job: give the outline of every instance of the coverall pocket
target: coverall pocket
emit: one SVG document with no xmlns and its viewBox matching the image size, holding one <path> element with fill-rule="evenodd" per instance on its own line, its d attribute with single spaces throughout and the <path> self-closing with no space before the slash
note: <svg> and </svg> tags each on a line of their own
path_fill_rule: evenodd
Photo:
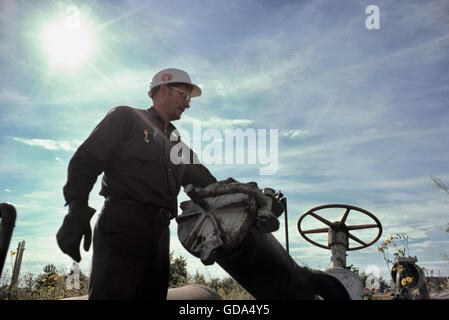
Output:
<svg viewBox="0 0 449 320">
<path fill-rule="evenodd" d="M 156 157 L 157 147 L 155 143 L 153 142 L 147 143 L 143 140 L 139 141 L 135 141 L 128 146 L 129 150 L 129 154 L 140 159 L 148 161 L 152 161 L 157 158 Z"/>
</svg>

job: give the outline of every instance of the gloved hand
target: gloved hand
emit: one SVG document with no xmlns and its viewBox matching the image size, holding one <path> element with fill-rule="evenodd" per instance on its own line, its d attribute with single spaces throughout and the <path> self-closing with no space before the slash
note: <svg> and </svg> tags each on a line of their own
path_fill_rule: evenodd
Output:
<svg viewBox="0 0 449 320">
<path fill-rule="evenodd" d="M 96 211 L 96 210 L 88 206 L 86 201 L 72 200 L 69 204 L 69 212 L 64 218 L 63 223 L 56 235 L 58 245 L 63 252 L 67 254 L 77 262 L 81 262 L 80 247 L 82 237 L 84 236 L 84 250 L 88 251 L 91 245 L 92 231 L 90 225 L 90 220 Z"/>
</svg>

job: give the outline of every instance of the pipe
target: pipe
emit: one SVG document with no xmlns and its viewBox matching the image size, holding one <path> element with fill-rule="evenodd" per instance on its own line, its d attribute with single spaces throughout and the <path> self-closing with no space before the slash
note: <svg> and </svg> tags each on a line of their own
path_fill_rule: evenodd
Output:
<svg viewBox="0 0 449 320">
<path fill-rule="evenodd" d="M 287 202 L 287 198 L 285 197 L 280 200 L 282 205 L 284 209 L 285 230 L 286 246 L 286 250 L 288 254 L 289 252 L 289 246 L 288 229 L 288 217 Z"/>
<path fill-rule="evenodd" d="M 193 201 L 185 201 L 181 203 L 182 214 L 176 218 L 178 225 L 178 235 L 181 243 L 191 254 L 199 258 L 206 266 L 216 262 L 256 299 L 313 299 L 317 294 L 325 299 L 340 300 L 351 299 L 345 287 L 334 277 L 327 273 L 299 266 L 271 233 L 279 228 L 278 218 L 284 209 L 279 198 L 280 193 L 276 195 L 273 189 L 267 188 L 260 190 L 255 183 L 242 184 L 230 179 L 210 185 L 205 188 L 196 188 L 191 185 L 185 187 L 185 191 Z"/>
<path fill-rule="evenodd" d="M 8 251 L 10 242 L 13 232 L 15 226 L 16 216 L 16 212 L 15 208 L 11 204 L 5 203 L 0 203 L 0 216 L 1 220 L 0 227 L 0 275 L 3 270 L 4 264 Z"/>
<path fill-rule="evenodd" d="M 243 240 L 239 246 L 230 252 L 217 256 L 216 262 L 256 299 L 291 300 L 309 300 L 318 295 L 324 299 L 333 300 L 350 300 L 349 294 L 340 281 L 331 275 L 321 271 L 299 266 L 271 233 L 250 234 Z"/>
</svg>

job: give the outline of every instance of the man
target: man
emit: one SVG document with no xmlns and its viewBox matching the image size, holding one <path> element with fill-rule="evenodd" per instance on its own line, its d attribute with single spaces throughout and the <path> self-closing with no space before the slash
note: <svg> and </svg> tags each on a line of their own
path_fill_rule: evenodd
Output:
<svg viewBox="0 0 449 320">
<path fill-rule="evenodd" d="M 79 248 L 84 235 L 84 249 L 88 252 L 91 241 L 90 220 L 95 211 L 88 206 L 88 196 L 99 174 L 104 173 L 100 195 L 105 196 L 105 204 L 97 220 L 94 231 L 92 266 L 89 287 L 89 299 L 166 299 L 168 286 L 169 262 L 169 222 L 177 215 L 177 196 L 181 186 L 189 184 L 204 187 L 217 181 L 205 167 L 192 159 L 196 155 L 190 150 L 190 164 L 170 160 L 170 149 L 180 140 L 171 122 L 180 119 L 183 112 L 190 107 L 190 98 L 201 96 L 201 89 L 192 83 L 188 74 L 180 69 L 165 69 L 153 76 L 148 94 L 153 101 L 153 106 L 146 110 L 123 106 L 112 109 L 77 150 L 69 164 L 67 182 L 63 189 L 65 199 L 70 208 L 57 235 L 57 240 L 61 250 L 79 263 L 81 259 Z"/>
</svg>

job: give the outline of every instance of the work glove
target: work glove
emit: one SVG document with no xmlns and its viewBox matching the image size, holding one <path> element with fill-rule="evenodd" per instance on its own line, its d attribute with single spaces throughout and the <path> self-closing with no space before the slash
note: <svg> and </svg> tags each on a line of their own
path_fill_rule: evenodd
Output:
<svg viewBox="0 0 449 320">
<path fill-rule="evenodd" d="M 81 262 L 80 247 L 82 237 L 84 236 L 84 244 L 83 246 L 85 251 L 89 250 L 91 244 L 92 232 L 90 225 L 90 220 L 96 211 L 96 210 L 88 206 L 87 202 L 78 200 L 72 200 L 69 204 L 69 209 L 68 213 L 64 218 L 63 223 L 56 235 L 58 245 L 63 252 L 68 255 L 77 262 Z"/>
</svg>

